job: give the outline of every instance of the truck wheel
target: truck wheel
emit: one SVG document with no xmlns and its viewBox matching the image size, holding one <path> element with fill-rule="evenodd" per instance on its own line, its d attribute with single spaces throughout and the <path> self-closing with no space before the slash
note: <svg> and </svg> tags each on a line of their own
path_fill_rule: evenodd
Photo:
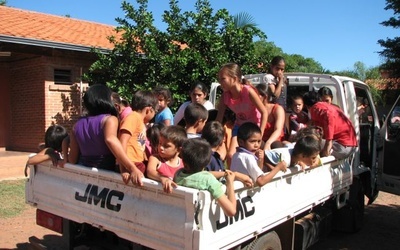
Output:
<svg viewBox="0 0 400 250">
<path fill-rule="evenodd" d="M 280 239 L 278 235 L 275 231 L 272 231 L 262 236 L 257 238 L 254 240 L 247 246 L 243 249 L 250 250 L 281 250 L 282 248 Z"/>
</svg>

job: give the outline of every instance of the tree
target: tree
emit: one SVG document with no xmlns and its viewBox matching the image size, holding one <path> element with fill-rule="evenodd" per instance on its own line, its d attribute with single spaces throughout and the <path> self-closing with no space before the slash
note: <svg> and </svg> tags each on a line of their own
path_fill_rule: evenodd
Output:
<svg viewBox="0 0 400 250">
<path fill-rule="evenodd" d="M 242 66 L 243 72 L 250 73 L 256 72 L 258 63 L 254 57 L 254 50 L 253 37 L 266 38 L 265 34 L 255 27 L 245 26 L 236 26 L 233 18 L 225 8 L 214 12 L 208 0 L 198 0 L 195 4 L 195 11 L 189 11 L 182 13 L 177 0 L 170 0 L 170 9 L 165 11 L 162 18 L 167 25 L 166 31 L 160 31 L 154 26 L 152 13 L 147 10 L 148 0 L 137 0 L 138 8 L 126 1 L 122 1 L 122 8 L 125 13 L 125 18 L 116 18 L 118 35 L 110 38 L 115 48 L 108 54 L 102 54 L 98 52 L 99 59 L 93 64 L 86 76 L 90 83 L 106 83 L 127 98 L 131 98 L 133 92 L 140 89 L 151 89 L 158 84 L 162 84 L 170 89 L 177 104 L 187 98 L 187 92 L 191 83 L 195 81 L 201 81 L 208 84 L 216 80 L 217 72 L 222 65 L 228 62 L 235 62 Z"/>
<path fill-rule="evenodd" d="M 391 73 L 392 77 L 400 77 L 400 37 L 396 37 L 394 38 L 387 38 L 386 40 L 382 39 L 378 40 L 378 42 L 384 49 L 378 53 L 385 58 L 385 63 L 381 67 L 382 69 L 389 70 Z M 380 23 L 380 24 L 387 27 L 398 28 L 400 27 L 400 0 L 386 0 L 386 5 L 385 10 L 393 9 L 395 15 L 388 20 Z"/>
<path fill-rule="evenodd" d="M 7 0 L 0 0 L 0 6 L 6 6 L 7 4 Z"/>
</svg>

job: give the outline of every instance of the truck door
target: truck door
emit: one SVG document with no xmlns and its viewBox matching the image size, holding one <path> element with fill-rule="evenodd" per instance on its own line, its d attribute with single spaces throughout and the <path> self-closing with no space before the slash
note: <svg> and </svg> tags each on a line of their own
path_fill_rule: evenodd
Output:
<svg viewBox="0 0 400 250">
<path fill-rule="evenodd" d="M 382 191 L 388 192 L 394 194 L 400 195 L 400 95 L 396 101 L 394 105 L 388 114 L 386 119 L 381 129 L 379 139 L 380 144 L 378 150 L 377 182 L 377 188 Z"/>
</svg>

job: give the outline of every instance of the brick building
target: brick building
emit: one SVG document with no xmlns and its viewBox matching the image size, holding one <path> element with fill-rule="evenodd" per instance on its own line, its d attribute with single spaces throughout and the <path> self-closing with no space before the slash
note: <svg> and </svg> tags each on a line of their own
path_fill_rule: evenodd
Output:
<svg viewBox="0 0 400 250">
<path fill-rule="evenodd" d="M 90 51 L 93 46 L 106 51 L 113 48 L 106 37 L 114 34 L 114 27 L 107 25 L 64 17 L 23 10 L 0 5 L 0 149 L 36 152 L 38 143 L 43 141 L 46 128 L 52 124 L 59 124 L 71 128 L 72 123 L 80 114 L 81 107 L 80 90 L 88 84 L 81 82 L 81 75 L 86 72 L 96 58 Z"/>
</svg>

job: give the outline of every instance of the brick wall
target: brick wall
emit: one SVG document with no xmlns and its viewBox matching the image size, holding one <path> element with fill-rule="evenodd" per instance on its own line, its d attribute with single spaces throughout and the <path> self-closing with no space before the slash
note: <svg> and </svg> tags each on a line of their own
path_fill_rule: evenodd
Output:
<svg viewBox="0 0 400 250">
<path fill-rule="evenodd" d="M 69 131 L 79 116 L 80 93 L 78 88 L 80 81 L 80 69 L 87 70 L 92 61 L 85 60 L 83 56 L 79 57 L 75 56 L 64 56 L 60 55 L 51 57 L 39 56 L 11 63 L 10 74 L 11 118 L 10 144 L 7 146 L 7 150 L 12 150 L 36 152 L 38 143 L 44 142 L 44 134 L 47 127 L 53 124 L 64 125 Z M 59 69 L 68 69 L 72 71 L 73 85 L 54 85 L 54 68 Z"/>
</svg>

